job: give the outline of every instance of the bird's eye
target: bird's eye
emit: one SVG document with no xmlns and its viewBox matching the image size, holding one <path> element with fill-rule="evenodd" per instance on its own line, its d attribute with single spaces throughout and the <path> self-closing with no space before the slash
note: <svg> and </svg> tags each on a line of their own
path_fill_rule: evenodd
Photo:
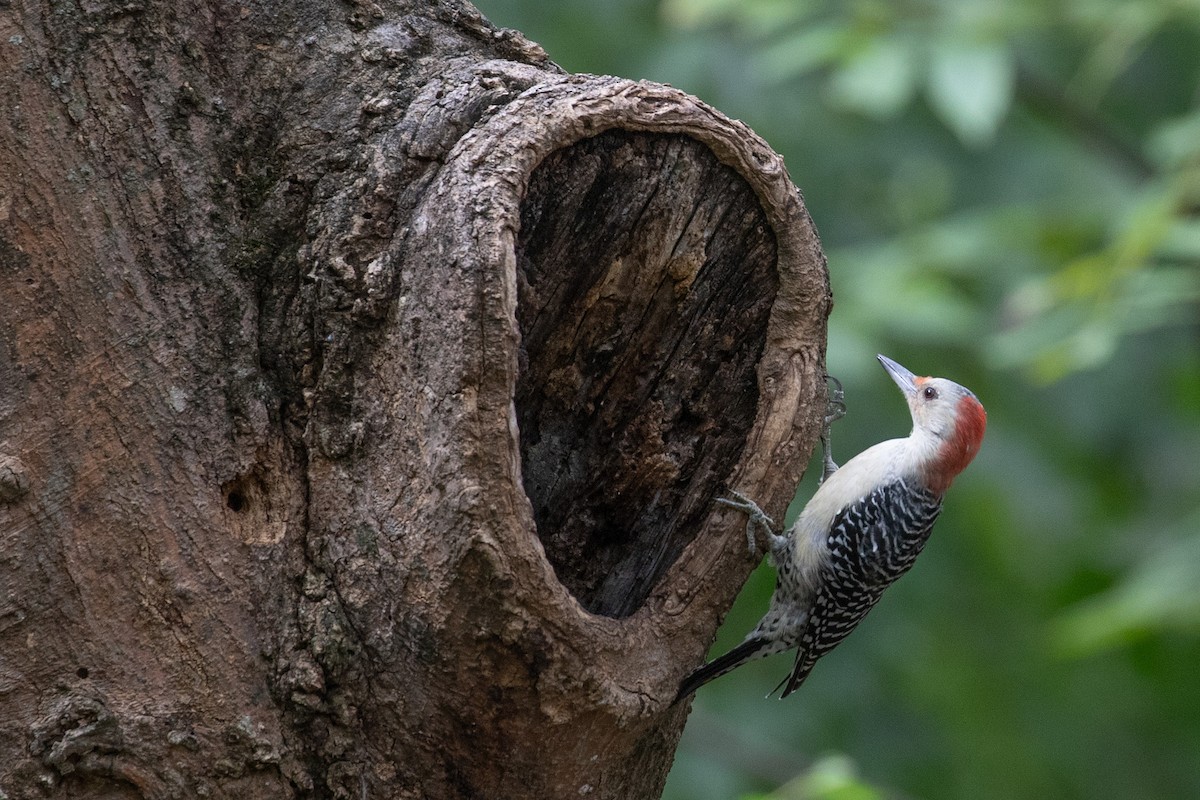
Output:
<svg viewBox="0 0 1200 800">
<path fill-rule="evenodd" d="M 923 397 L 927 400 L 932 401 L 938 397 L 938 393 L 937 389 L 931 386 L 926 386 L 923 391 Z"/>
</svg>

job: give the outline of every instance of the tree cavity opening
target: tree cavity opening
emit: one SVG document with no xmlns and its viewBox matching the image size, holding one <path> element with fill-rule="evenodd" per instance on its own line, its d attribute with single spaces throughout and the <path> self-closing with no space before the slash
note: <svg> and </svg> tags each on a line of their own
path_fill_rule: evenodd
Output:
<svg viewBox="0 0 1200 800">
<path fill-rule="evenodd" d="M 776 238 L 750 186 L 700 142 L 682 135 L 638 133 L 613 130 L 553 152 L 534 170 L 522 206 L 517 248 L 519 292 L 517 314 L 522 340 L 516 402 L 525 490 L 532 504 L 539 537 L 558 577 L 587 610 L 620 618 L 633 613 L 697 531 L 742 453 L 759 401 L 755 367 L 764 345 L 769 314 L 778 287 Z"/>
</svg>

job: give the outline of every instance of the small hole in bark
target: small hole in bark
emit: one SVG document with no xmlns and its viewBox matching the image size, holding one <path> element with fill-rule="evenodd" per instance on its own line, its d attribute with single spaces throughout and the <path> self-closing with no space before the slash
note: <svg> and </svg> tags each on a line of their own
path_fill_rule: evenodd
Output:
<svg viewBox="0 0 1200 800">
<path fill-rule="evenodd" d="M 246 508 L 247 502 L 246 498 L 240 491 L 234 490 L 228 493 L 227 498 L 227 505 L 233 512 L 241 512 Z"/>
<path fill-rule="evenodd" d="M 721 164 L 705 146 L 689 137 L 610 131 L 550 154 L 533 173 L 522 207 L 517 253 L 519 293 L 517 315 L 522 337 L 521 368 L 516 395 L 524 484 L 534 510 L 538 534 L 560 581 L 593 613 L 622 618 L 634 612 L 696 532 L 740 456 L 758 406 L 756 368 L 777 286 L 775 237 L 752 190 L 734 170 Z"/>
<path fill-rule="evenodd" d="M 85 667 L 81 667 L 77 669 L 76 673 L 79 678 L 84 679 L 89 678 L 89 670 Z"/>
</svg>

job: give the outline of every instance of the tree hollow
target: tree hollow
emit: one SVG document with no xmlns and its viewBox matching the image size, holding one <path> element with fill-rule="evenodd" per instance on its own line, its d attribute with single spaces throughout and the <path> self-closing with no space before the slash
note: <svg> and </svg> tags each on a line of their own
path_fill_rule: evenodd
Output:
<svg viewBox="0 0 1200 800">
<path fill-rule="evenodd" d="M 751 187 L 705 145 L 688 136 L 610 130 L 553 152 L 534 170 L 521 205 L 517 253 L 519 297 L 516 311 L 523 345 L 515 399 L 525 489 L 532 504 L 539 537 L 558 578 L 588 611 L 621 618 L 633 613 L 697 531 L 741 453 L 756 415 L 759 397 L 755 369 L 778 284 L 775 237 Z"/>
</svg>

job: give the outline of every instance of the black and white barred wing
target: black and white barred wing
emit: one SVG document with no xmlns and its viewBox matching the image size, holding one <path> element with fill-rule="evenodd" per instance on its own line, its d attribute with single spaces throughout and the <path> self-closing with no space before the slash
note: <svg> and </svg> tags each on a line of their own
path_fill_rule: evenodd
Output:
<svg viewBox="0 0 1200 800">
<path fill-rule="evenodd" d="M 913 488 L 901 480 L 878 488 L 861 500 L 847 507 L 836 516 L 830 529 L 828 558 L 821 571 L 821 579 L 805 629 L 800 638 L 795 665 L 781 696 L 785 697 L 801 685 L 818 659 L 829 652 L 853 630 L 881 597 L 885 589 L 911 567 L 927 540 L 941 508 L 941 498 L 923 489 Z"/>
</svg>

